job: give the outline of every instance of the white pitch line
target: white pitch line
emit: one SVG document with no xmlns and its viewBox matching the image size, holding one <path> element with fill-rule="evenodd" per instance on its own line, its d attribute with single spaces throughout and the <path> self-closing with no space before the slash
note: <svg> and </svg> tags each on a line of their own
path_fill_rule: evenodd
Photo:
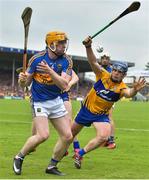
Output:
<svg viewBox="0 0 149 180">
<path fill-rule="evenodd" d="M 24 113 L 20 112 L 22 113 L 16 112 L 18 113 L 10 112 L 0 112 L 0 114 L 5 115 L 5 114 L 8 115 L 31 115 L 31 113 Z"/>
<path fill-rule="evenodd" d="M 145 132 L 149 132 L 149 129 L 140 129 L 126 128 L 116 128 L 117 130 L 130 131 L 136 131 Z"/>
<path fill-rule="evenodd" d="M 14 123 L 21 124 L 29 124 L 33 122 L 31 121 L 32 122 L 24 121 L 20 121 L 6 120 L 0 120 L 0 123 L 12 123 L 16 124 Z"/>
</svg>

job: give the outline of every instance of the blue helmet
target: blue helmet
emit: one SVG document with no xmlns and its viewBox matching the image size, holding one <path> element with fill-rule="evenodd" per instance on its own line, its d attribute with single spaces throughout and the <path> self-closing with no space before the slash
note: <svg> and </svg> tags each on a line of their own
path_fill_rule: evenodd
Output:
<svg viewBox="0 0 149 180">
<path fill-rule="evenodd" d="M 119 62 L 115 62 L 112 67 L 112 69 L 118 70 L 124 73 L 126 73 L 128 70 L 128 66 L 126 62 L 122 62 L 118 61 Z"/>
</svg>

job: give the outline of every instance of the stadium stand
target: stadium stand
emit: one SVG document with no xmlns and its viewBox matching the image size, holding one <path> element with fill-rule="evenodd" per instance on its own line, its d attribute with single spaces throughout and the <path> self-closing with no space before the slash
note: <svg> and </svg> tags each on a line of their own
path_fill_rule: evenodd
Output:
<svg viewBox="0 0 149 180">
<path fill-rule="evenodd" d="M 24 98 L 24 93 L 22 89 L 18 86 L 17 79 L 18 73 L 17 75 L 16 69 L 22 66 L 23 53 L 23 49 L 22 49 L 7 47 L 0 46 L 0 94 L 0 98 L 10 98 L 8 97 L 15 98 Z M 73 62 L 73 68 L 74 70 L 78 75 L 80 79 L 79 83 L 73 87 L 71 91 L 71 95 L 72 99 L 76 99 L 78 96 L 84 98 L 92 86 L 93 85 L 93 81 L 85 79 L 85 74 L 86 72 L 90 72 L 92 71 L 86 57 L 71 55 Z M 27 50 L 28 58 L 29 59 L 35 54 L 40 51 L 31 50 Z M 148 95 L 149 93 L 149 88 L 143 90 L 143 94 Z M 136 65 L 133 63 L 127 62 L 129 67 L 132 67 Z M 117 60 L 111 60 L 112 63 L 116 61 Z"/>
</svg>

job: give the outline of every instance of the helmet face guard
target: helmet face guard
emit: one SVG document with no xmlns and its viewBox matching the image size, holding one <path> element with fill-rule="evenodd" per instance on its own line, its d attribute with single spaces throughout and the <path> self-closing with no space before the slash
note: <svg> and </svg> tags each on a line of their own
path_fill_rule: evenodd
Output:
<svg viewBox="0 0 149 180">
<path fill-rule="evenodd" d="M 125 74 L 128 70 L 128 66 L 127 63 L 123 62 L 117 62 L 113 64 L 112 69 L 113 70 L 117 70 Z"/>
<path fill-rule="evenodd" d="M 58 44 L 62 44 L 65 43 L 66 45 L 65 51 L 64 53 L 67 51 L 69 43 L 67 35 L 63 32 L 55 31 L 47 33 L 45 40 L 48 47 L 52 52 L 55 52 L 56 50 L 56 48 Z"/>
</svg>

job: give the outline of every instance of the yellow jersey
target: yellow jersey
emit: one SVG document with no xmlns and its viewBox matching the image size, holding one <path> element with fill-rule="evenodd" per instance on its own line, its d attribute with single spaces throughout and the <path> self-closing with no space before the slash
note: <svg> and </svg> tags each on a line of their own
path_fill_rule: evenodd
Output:
<svg viewBox="0 0 149 180">
<path fill-rule="evenodd" d="M 114 103 L 115 102 L 119 100 L 123 95 L 122 90 L 127 88 L 126 84 L 123 81 L 119 83 L 116 83 L 111 80 L 111 74 L 105 70 L 103 68 L 100 73 L 96 75 L 96 82 L 88 94 L 83 103 L 83 107 L 84 106 L 91 112 L 95 114 L 108 114 L 109 112 L 109 111 Z"/>
</svg>

